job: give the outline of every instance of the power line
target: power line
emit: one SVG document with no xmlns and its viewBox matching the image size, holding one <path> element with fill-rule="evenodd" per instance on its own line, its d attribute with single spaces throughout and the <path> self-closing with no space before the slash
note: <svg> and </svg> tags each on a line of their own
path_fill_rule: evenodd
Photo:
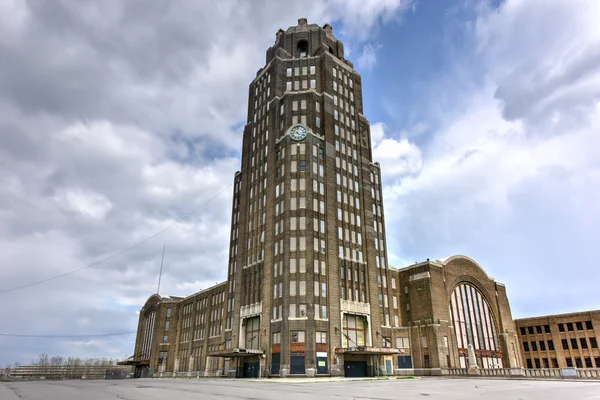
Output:
<svg viewBox="0 0 600 400">
<path fill-rule="evenodd" d="M 127 335 L 137 333 L 137 331 L 131 331 L 127 332 L 110 333 L 102 334 L 78 335 L 42 335 L 22 334 L 0 333 L 0 336 L 9 337 L 34 338 L 86 338 L 103 337 L 114 336 Z"/>
<path fill-rule="evenodd" d="M 51 281 L 70 275 L 105 262 L 117 257 L 141 245 L 158 236 L 177 225 L 181 222 L 188 218 L 208 204 L 226 190 L 233 185 L 229 184 L 215 195 L 207 200 L 191 212 L 177 220 L 170 225 L 147 238 L 128 247 L 118 252 L 80 268 L 68 272 L 44 279 L 6 289 L 0 290 L 0 294 L 22 289 Z"/>
</svg>

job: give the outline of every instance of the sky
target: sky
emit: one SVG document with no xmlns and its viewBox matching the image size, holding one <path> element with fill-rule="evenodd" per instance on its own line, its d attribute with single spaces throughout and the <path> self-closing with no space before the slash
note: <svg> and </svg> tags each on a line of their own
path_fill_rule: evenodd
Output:
<svg viewBox="0 0 600 400">
<path fill-rule="evenodd" d="M 381 162 L 389 259 L 396 268 L 460 253 L 475 259 L 492 277 L 506 284 L 514 318 L 598 309 L 600 272 L 595 263 L 600 234 L 600 2 L 589 0 L 426 1 L 422 0 L 232 1 L 41 1 L 0 0 L 0 334 L 85 335 L 136 331 L 140 306 L 156 291 L 163 243 L 166 250 L 160 294 L 186 296 L 226 279 L 233 176 L 240 166 L 242 129 L 246 121 L 248 85 L 262 65 L 278 29 L 296 25 L 300 16 L 320 25 L 330 23 L 362 78 L 364 111 L 371 124 L 374 160 Z M 51 355 L 122 358 L 132 354 L 135 334 L 93 338 L 28 338 L 0 336 L 0 366 L 15 362 L 28 363 L 44 352 Z M 78 270 L 61 278 L 15 290 L 10 289 Z M 140 245 L 111 258 L 141 241 Z"/>
</svg>

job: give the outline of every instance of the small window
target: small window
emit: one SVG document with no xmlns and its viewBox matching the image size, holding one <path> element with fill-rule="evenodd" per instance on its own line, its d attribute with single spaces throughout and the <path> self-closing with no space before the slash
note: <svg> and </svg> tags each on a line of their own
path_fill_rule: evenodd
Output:
<svg viewBox="0 0 600 400">
<path fill-rule="evenodd" d="M 595 360 L 596 368 L 600 368 L 600 357 L 595 357 Z"/>
<path fill-rule="evenodd" d="M 558 323 L 559 332 L 565 332 L 564 324 L 560 323 L 559 325 Z"/>
<path fill-rule="evenodd" d="M 585 329 L 583 327 L 583 323 L 581 322 L 576 322 L 576 326 L 577 330 L 581 330 Z"/>
<path fill-rule="evenodd" d="M 303 172 L 306 171 L 306 161 L 304 160 L 299 160 L 298 169 Z"/>
<path fill-rule="evenodd" d="M 531 343 L 531 347 L 532 351 L 538 351 L 537 347 L 537 343 L 533 341 Z"/>
<path fill-rule="evenodd" d="M 539 369 L 540 367 L 541 369 L 541 366 L 539 358 L 536 358 L 534 359 L 535 363 L 535 367 Z"/>
<path fill-rule="evenodd" d="M 530 326 L 529 328 L 528 326 L 528 333 L 532 335 L 534 334 L 534 327 Z"/>
<path fill-rule="evenodd" d="M 583 368 L 582 361 L 580 357 L 577 357 L 575 358 L 576 368 Z"/>
<path fill-rule="evenodd" d="M 549 340 L 547 341 L 548 349 L 553 351 L 554 350 L 555 350 L 553 342 L 553 340 Z"/>
<path fill-rule="evenodd" d="M 540 351 L 545 351 L 546 349 L 546 343 L 543 341 L 539 341 Z"/>
<path fill-rule="evenodd" d="M 589 330 L 593 330 L 593 328 L 592 321 L 585 321 L 586 329 Z"/>
<path fill-rule="evenodd" d="M 571 357 L 567 357 L 566 360 L 567 367 L 573 367 L 572 357 L 571 359 Z"/>
<path fill-rule="evenodd" d="M 529 343 L 527 342 L 523 342 L 524 351 L 527 352 L 531 351 L 529 349 Z"/>
<path fill-rule="evenodd" d="M 566 324 L 567 326 L 567 330 L 570 331 L 574 331 L 574 328 L 573 323 L 568 323 Z"/>
<path fill-rule="evenodd" d="M 582 349 L 587 349 L 588 347 L 588 346 L 586 338 L 580 338 L 580 344 Z"/>
<path fill-rule="evenodd" d="M 590 340 L 590 344 L 591 348 L 598 348 L 597 339 L 595 337 L 591 337 Z"/>
<path fill-rule="evenodd" d="M 164 336 L 163 337 L 163 342 L 161 342 L 165 344 L 168 343 L 168 336 L 166 335 Z"/>
<path fill-rule="evenodd" d="M 541 334 L 542 332 L 542 326 L 536 326 L 536 332 L 537 334 Z"/>
<path fill-rule="evenodd" d="M 590 357 L 585 357 L 585 367 L 588 368 L 593 368 L 592 361 Z"/>
<path fill-rule="evenodd" d="M 550 329 L 550 325 L 544 325 L 544 329 L 545 333 L 551 333 Z"/>
<path fill-rule="evenodd" d="M 530 359 L 526 359 L 527 368 L 531 369 L 532 368 L 533 368 L 532 364 L 532 360 Z"/>
<path fill-rule="evenodd" d="M 577 339 L 573 338 L 571 340 L 571 348 L 574 349 L 578 349 L 578 344 Z"/>
<path fill-rule="evenodd" d="M 520 327 L 520 331 L 521 335 L 526 335 L 526 331 L 525 327 Z"/>
</svg>

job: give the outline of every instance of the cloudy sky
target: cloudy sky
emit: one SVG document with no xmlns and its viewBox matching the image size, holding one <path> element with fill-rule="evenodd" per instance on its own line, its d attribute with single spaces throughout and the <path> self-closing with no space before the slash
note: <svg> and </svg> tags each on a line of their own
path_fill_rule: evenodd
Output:
<svg viewBox="0 0 600 400">
<path fill-rule="evenodd" d="M 468 254 L 508 288 L 514 318 L 599 308 L 597 250 L 600 244 L 600 3 L 594 0 L 464 1 L 343 0 L 282 2 L 278 1 L 40 1 L 0 0 L 0 333 L 56 335 L 78 335 L 135 331 L 138 309 L 156 288 L 162 245 L 166 244 L 165 271 L 160 293 L 184 296 L 225 279 L 232 177 L 238 168 L 249 83 L 264 63 L 266 49 L 273 44 L 276 30 L 296 24 L 299 17 L 307 17 L 310 23 L 330 23 L 363 78 L 365 112 L 372 125 L 375 159 L 382 164 L 390 261 L 396 267 L 455 254 Z M 0 337 L 0 365 L 17 361 L 27 364 L 41 352 L 64 355 L 121 357 L 132 354 L 134 335 L 79 340 Z M 10 289 L 73 271 L 110 256 L 161 231 L 214 197 L 212 201 L 183 222 L 124 254 L 62 278 L 16 290 Z"/>
</svg>

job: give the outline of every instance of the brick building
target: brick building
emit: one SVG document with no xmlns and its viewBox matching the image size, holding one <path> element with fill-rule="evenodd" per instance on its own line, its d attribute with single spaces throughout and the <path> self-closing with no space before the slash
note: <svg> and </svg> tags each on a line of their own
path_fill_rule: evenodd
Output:
<svg viewBox="0 0 600 400">
<path fill-rule="evenodd" d="M 594 311 L 535 317 L 514 320 L 518 329 L 519 339 L 523 359 L 522 363 L 527 368 L 563 368 L 567 367 L 584 368 L 600 368 L 600 351 L 598 347 L 598 338 L 600 338 L 600 310 Z"/>
<path fill-rule="evenodd" d="M 134 359 L 143 368 L 173 372 L 197 371 L 207 375 L 226 375 L 242 377 L 295 374 L 360 376 L 411 372 L 438 373 L 442 368 L 466 366 L 467 344 L 472 344 L 481 367 L 520 365 L 519 347 L 504 286 L 489 278 L 473 260 L 459 255 L 442 261 L 428 261 L 398 270 L 388 265 L 380 165 L 373 161 L 369 122 L 363 114 L 361 77 L 344 57 L 344 47 L 327 23 L 323 28 L 300 18 L 297 25 L 277 32 L 274 45 L 267 50 L 265 63 L 249 86 L 248 117 L 243 136 L 241 168 L 234 176 L 230 254 L 227 263 L 227 281 L 183 299 L 151 296 L 141 312 Z"/>
</svg>

